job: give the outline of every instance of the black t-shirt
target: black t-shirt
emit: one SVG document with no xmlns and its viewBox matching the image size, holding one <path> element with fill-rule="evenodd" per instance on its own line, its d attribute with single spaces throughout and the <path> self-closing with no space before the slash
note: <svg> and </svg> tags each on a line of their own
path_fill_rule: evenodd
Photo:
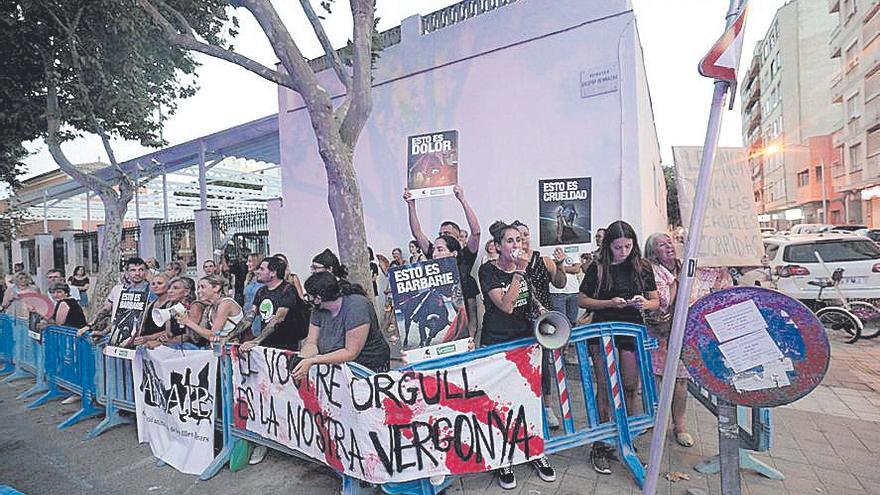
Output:
<svg viewBox="0 0 880 495">
<path fill-rule="evenodd" d="M 320 328 L 317 346 L 320 354 L 326 354 L 344 348 L 347 332 L 363 325 L 369 325 L 369 332 L 363 348 L 354 361 L 374 371 L 387 371 L 390 363 L 390 349 L 380 332 L 377 318 L 373 304 L 364 296 L 356 294 L 342 296 L 342 305 L 337 315 L 333 316 L 329 310 L 321 309 L 313 311 L 311 315 L 311 323 Z"/>
<path fill-rule="evenodd" d="M 287 281 L 283 281 L 272 290 L 265 286 L 260 288 L 255 295 L 254 302 L 259 320 L 262 333 L 275 316 L 280 308 L 287 308 L 289 313 L 296 305 L 298 297 L 294 286 Z M 286 321 L 275 323 L 275 329 L 272 334 L 262 341 L 262 345 L 266 346 L 289 350 L 297 350 L 300 338 L 292 330 Z"/>
<path fill-rule="evenodd" d="M 470 275 L 477 258 L 477 254 L 472 252 L 466 244 L 458 254 L 457 261 L 461 282 L 463 296 L 466 300 L 476 298 L 480 291 L 477 281 Z M 434 248 L 433 243 L 429 243 L 427 258 L 433 260 L 433 252 Z"/>
<path fill-rule="evenodd" d="M 243 291 L 248 270 L 245 262 L 238 261 L 230 264 L 229 272 L 232 277 L 232 283 L 235 295 L 234 299 L 241 305 L 243 304 Z"/>
<path fill-rule="evenodd" d="M 598 284 L 598 264 L 594 261 L 587 269 L 579 291 L 591 298 L 601 300 L 609 300 L 615 297 L 620 297 L 628 300 L 637 295 L 645 296 L 647 292 L 657 291 L 656 284 L 652 269 L 647 263 L 643 264 L 641 271 L 641 283 L 637 281 L 636 274 L 631 263 L 623 263 L 610 266 L 610 275 L 613 284 L 610 290 L 602 287 L 596 292 Z M 613 321 L 644 324 L 643 319 L 638 309 L 628 306 L 623 308 L 606 308 L 593 311 L 593 322 L 600 322 Z"/>
<path fill-rule="evenodd" d="M 489 296 L 489 291 L 500 287 L 505 293 L 512 283 L 513 275 L 502 270 L 496 266 L 495 262 L 489 262 L 480 266 L 479 271 L 480 284 L 482 289 L 485 308 L 485 313 L 482 326 L 481 345 L 487 345 L 514 340 L 532 335 L 532 324 L 529 318 L 530 314 L 530 296 L 527 284 L 522 283 L 519 295 L 514 305 L 514 310 L 512 314 L 507 314 L 497 307 Z"/>
<path fill-rule="evenodd" d="M 69 284 L 75 287 L 80 288 L 84 287 L 90 283 L 89 277 L 78 278 L 74 276 L 70 276 L 68 280 Z"/>
<path fill-rule="evenodd" d="M 59 307 L 62 302 L 66 303 L 68 307 L 68 311 L 64 325 L 65 326 L 75 328 L 80 328 L 87 325 L 85 316 L 83 311 L 77 300 L 72 298 L 66 298 L 56 303 L 52 317 L 53 320 L 57 322 L 56 320 Z"/>
</svg>

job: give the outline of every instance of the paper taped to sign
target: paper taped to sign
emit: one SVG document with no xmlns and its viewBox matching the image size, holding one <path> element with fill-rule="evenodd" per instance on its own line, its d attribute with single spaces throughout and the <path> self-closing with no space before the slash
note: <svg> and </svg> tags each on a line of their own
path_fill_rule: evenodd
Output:
<svg viewBox="0 0 880 495">
<path fill-rule="evenodd" d="M 774 361 L 781 360 L 784 356 L 766 329 L 762 329 L 743 336 L 720 344 L 719 348 L 729 367 L 737 373 Z"/>
<path fill-rule="evenodd" d="M 732 380 L 734 386 L 739 393 L 743 392 L 790 386 L 790 381 L 787 372 L 793 370 L 793 365 L 790 358 L 786 358 L 782 360 L 765 363 L 762 365 L 760 370 L 751 370 L 736 374 Z"/>
<path fill-rule="evenodd" d="M 705 315 L 705 317 L 717 340 L 721 343 L 746 335 L 759 329 L 767 329 L 767 324 L 753 300 L 747 300 Z"/>
</svg>

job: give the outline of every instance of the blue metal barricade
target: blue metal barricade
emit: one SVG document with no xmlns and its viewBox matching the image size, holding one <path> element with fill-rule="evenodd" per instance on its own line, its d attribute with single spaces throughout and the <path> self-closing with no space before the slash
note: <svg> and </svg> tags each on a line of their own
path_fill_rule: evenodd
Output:
<svg viewBox="0 0 880 495">
<path fill-rule="evenodd" d="M 737 420 L 739 428 L 740 446 L 740 467 L 752 470 L 770 479 L 783 480 L 784 476 L 780 471 L 760 461 L 750 454 L 754 452 L 761 452 L 769 450 L 772 444 L 772 433 L 771 412 L 770 408 L 752 408 L 737 406 Z M 689 380 L 688 389 L 691 395 L 695 398 L 714 415 L 717 417 L 717 398 L 706 389 Z M 714 474 L 720 471 L 719 455 L 716 455 L 696 465 L 694 469 L 704 474 Z"/>
<path fill-rule="evenodd" d="M 557 435 L 550 435 L 544 417 L 545 452 L 551 454 L 599 441 L 609 441 L 618 445 L 623 460 L 640 486 L 644 482 L 645 471 L 632 446 L 632 438 L 653 426 L 656 408 L 656 392 L 649 351 L 656 347 L 656 340 L 648 338 L 644 326 L 614 322 L 581 326 L 572 331 L 571 342 L 577 351 L 578 363 L 577 369 L 583 392 L 578 404 L 583 404 L 583 411 L 573 406 L 575 400 L 566 391 L 566 371 L 561 366 L 556 375 L 559 391 L 554 406 L 568 412 L 563 415 L 563 431 Z M 214 476 L 229 460 L 236 442 L 246 440 L 312 462 L 312 458 L 248 431 L 234 427 L 233 421 L 234 393 L 232 375 L 232 363 L 227 349 L 221 358 L 221 400 L 224 446 L 213 462 L 201 475 L 201 479 L 206 480 Z M 623 385 L 622 378 L 617 371 L 619 359 L 615 338 L 633 338 L 638 362 L 642 393 L 641 412 L 629 415 L 622 397 Z M 535 338 L 527 338 L 483 348 L 464 354 L 430 360 L 407 366 L 404 370 L 427 371 L 463 364 L 488 355 L 534 344 Z M 588 350 L 591 340 L 602 347 L 603 352 L 599 378 L 606 381 L 611 414 L 608 421 L 600 422 L 593 381 L 594 373 Z M 448 476 L 437 486 L 424 479 L 401 483 L 388 483 L 381 485 L 383 491 L 390 494 L 435 495 L 452 484 L 452 477 Z M 373 491 L 356 479 L 342 475 L 342 493 L 351 495 Z M 354 374 L 362 376 L 370 375 L 371 371 L 349 362 Z M 561 363 L 561 354 L 557 354 L 555 361 Z"/>
<path fill-rule="evenodd" d="M 76 329 L 59 326 L 49 326 L 43 331 L 44 367 L 48 388 L 47 392 L 28 405 L 28 409 L 38 407 L 55 398 L 64 397 L 70 392 L 81 396 L 81 408 L 72 416 L 57 426 L 63 429 L 83 419 L 101 414 L 103 410 L 95 406 L 95 348 L 88 336 L 77 337 Z"/>
<path fill-rule="evenodd" d="M 104 406 L 105 417 L 86 437 L 90 439 L 94 438 L 111 428 L 123 424 L 130 424 L 134 422 L 134 414 L 123 415 L 122 412 L 134 413 L 136 409 L 134 395 L 132 363 L 135 353 L 134 349 L 126 349 L 106 345 L 106 338 L 95 347 L 96 377 L 98 378 L 97 393 L 98 402 Z"/>
<path fill-rule="evenodd" d="M 8 314 L 0 313 L 0 375 L 9 373 L 14 371 L 14 341 L 13 328 L 14 318 Z"/>
<path fill-rule="evenodd" d="M 15 342 L 14 351 L 14 360 L 15 370 L 2 381 L 7 382 L 21 378 L 35 377 L 36 381 L 32 387 L 18 395 L 16 399 L 23 399 L 48 390 L 45 378 L 44 367 L 44 355 L 41 332 L 29 330 L 27 320 L 15 317 L 12 324 L 13 328 L 13 337 Z"/>
</svg>

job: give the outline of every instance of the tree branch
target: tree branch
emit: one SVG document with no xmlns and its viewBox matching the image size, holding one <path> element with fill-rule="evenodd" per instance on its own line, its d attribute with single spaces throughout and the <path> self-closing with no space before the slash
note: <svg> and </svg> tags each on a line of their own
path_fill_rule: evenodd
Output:
<svg viewBox="0 0 880 495">
<path fill-rule="evenodd" d="M 58 135 L 60 127 L 56 79 L 47 61 L 46 71 L 47 93 L 47 135 L 46 142 L 49 151 L 55 161 L 61 169 L 79 183 L 96 192 L 113 191 L 113 185 L 96 176 L 80 171 L 66 156 L 60 146 L 60 139 Z"/>
<path fill-rule="evenodd" d="M 325 52 L 325 54 L 337 76 L 348 91 L 351 89 L 351 78 L 346 71 L 338 54 L 333 48 L 328 38 L 321 22 L 311 5 L 310 0 L 299 0 L 305 14 L 311 24 L 314 31 L 319 41 Z"/>
<path fill-rule="evenodd" d="M 295 84 L 292 78 L 288 75 L 265 66 L 239 53 L 197 40 L 191 31 L 184 33 L 179 32 L 149 0 L 137 0 L 158 26 L 162 28 L 169 40 L 181 47 L 230 62 L 250 71 L 267 80 L 281 86 L 296 90 Z M 173 11 L 175 16 L 179 21 L 183 16 L 169 7 Z"/>
<path fill-rule="evenodd" d="M 371 84 L 372 58 L 371 50 L 374 25 L 374 0 L 350 0 L 351 9 L 354 23 L 353 32 L 353 76 L 351 93 L 351 105 L 343 120 L 340 132 L 343 142 L 353 148 L 368 118 L 372 108 Z"/>
</svg>

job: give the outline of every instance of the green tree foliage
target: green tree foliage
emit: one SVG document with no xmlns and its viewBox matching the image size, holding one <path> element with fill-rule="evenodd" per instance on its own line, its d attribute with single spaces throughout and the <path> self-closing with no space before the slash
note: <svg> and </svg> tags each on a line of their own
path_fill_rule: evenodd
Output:
<svg viewBox="0 0 880 495">
<path fill-rule="evenodd" d="M 164 119 L 173 114 L 178 100 L 194 94 L 196 63 L 190 52 L 171 43 L 134 0 L 14 0 L 0 3 L 0 44 L 4 47 L 0 63 L 0 178 L 6 180 L 22 169 L 20 163 L 26 152 L 21 144 L 42 137 L 59 167 L 79 183 L 95 192 L 103 202 L 105 213 L 105 234 L 101 254 L 103 260 L 118 260 L 122 223 L 133 193 L 133 183 L 118 163 L 110 139 L 117 138 L 137 141 L 146 146 L 160 146 L 159 132 Z M 85 173 L 68 160 L 62 149 L 62 143 L 85 133 L 99 135 L 111 168 L 101 173 Z M 225 3 L 218 0 L 192 2 L 186 13 L 211 42 L 222 44 L 230 33 L 223 28 L 227 21 Z M 115 263 L 101 263 L 96 290 L 98 297 L 116 281 Z M 158 104 L 162 106 L 163 113 L 156 112 Z"/>
</svg>

